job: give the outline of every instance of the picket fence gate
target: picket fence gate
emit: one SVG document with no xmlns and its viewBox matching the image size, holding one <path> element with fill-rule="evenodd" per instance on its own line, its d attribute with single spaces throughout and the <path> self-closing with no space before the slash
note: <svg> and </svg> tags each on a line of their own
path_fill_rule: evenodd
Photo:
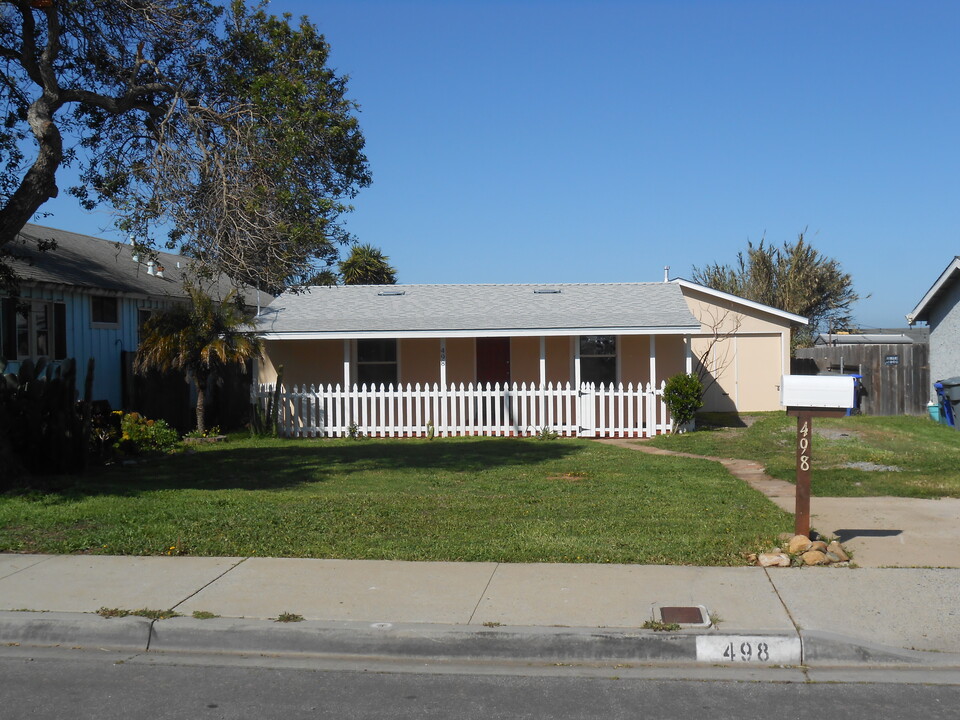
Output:
<svg viewBox="0 0 960 720">
<path fill-rule="evenodd" d="M 604 385 L 584 384 L 577 388 L 568 383 L 543 385 L 511 384 L 376 386 L 359 385 L 344 389 L 338 385 L 281 387 L 276 408 L 278 432 L 287 437 L 339 437 L 360 435 L 378 437 L 415 437 L 484 435 L 491 436 L 525 436 L 546 432 L 568 437 L 649 437 L 669 431 L 671 425 L 663 398 L 663 385 Z M 252 389 L 251 400 L 265 408 L 276 390 L 275 386 L 261 384 Z"/>
</svg>

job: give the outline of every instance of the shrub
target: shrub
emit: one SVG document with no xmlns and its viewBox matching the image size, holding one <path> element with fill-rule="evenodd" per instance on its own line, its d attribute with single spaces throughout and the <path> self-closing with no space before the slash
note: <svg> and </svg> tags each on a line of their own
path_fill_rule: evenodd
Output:
<svg viewBox="0 0 960 720">
<path fill-rule="evenodd" d="M 120 429 L 121 435 L 115 446 L 117 450 L 126 455 L 135 455 L 147 452 L 165 452 L 177 446 L 179 439 L 178 433 L 162 419 L 154 420 L 147 419 L 135 412 L 123 414 L 120 423 Z"/>
<path fill-rule="evenodd" d="M 665 385 L 664 392 L 664 401 L 670 412 L 673 423 L 673 430 L 676 431 L 691 422 L 694 418 L 696 411 L 703 405 L 702 398 L 704 390 L 702 383 L 696 375 L 682 373 L 669 378 Z"/>
</svg>

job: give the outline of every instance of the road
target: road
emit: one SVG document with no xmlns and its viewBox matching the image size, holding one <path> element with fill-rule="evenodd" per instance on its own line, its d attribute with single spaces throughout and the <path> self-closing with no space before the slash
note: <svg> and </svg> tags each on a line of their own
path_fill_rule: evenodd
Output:
<svg viewBox="0 0 960 720">
<path fill-rule="evenodd" d="M 459 668 L 395 666 L 389 667 L 363 666 L 344 661 L 149 655 L 125 656 L 110 652 L 1 648 L 0 653 L 0 706 L 3 718 L 163 720 L 275 719 L 430 718 L 580 718 L 707 719 L 776 717 L 780 720 L 839 717 L 849 720 L 956 718 L 960 704 L 960 674 L 955 672 L 905 674 L 894 671 L 858 675 L 857 682 L 812 682 L 796 669 L 753 673 L 749 679 L 723 679 L 724 669 L 595 667 L 493 667 Z"/>
</svg>

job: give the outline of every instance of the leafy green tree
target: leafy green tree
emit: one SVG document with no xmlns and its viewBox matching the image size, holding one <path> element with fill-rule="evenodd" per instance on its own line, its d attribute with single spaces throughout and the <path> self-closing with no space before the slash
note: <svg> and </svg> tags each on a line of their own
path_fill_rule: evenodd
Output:
<svg viewBox="0 0 960 720">
<path fill-rule="evenodd" d="M 196 420 L 198 432 L 205 433 L 205 394 L 210 378 L 228 365 L 239 364 L 242 368 L 246 361 L 261 355 L 262 343 L 252 331 L 254 324 L 252 319 L 237 302 L 234 293 L 219 302 L 195 287 L 188 287 L 189 301 L 154 314 L 145 324 L 143 337 L 134 362 L 134 370 L 140 374 L 150 370 L 169 371 L 186 371 L 187 379 L 193 382 L 197 392 Z"/>
<path fill-rule="evenodd" d="M 823 255 L 805 241 L 804 233 L 800 233 L 795 243 L 785 242 L 781 247 L 767 246 L 763 240 L 756 246 L 749 242 L 746 254 L 740 252 L 734 265 L 716 263 L 703 267 L 693 267 L 693 279 L 700 284 L 808 318 L 810 325 L 795 332 L 793 343 L 795 347 L 811 345 L 816 333 L 849 328 L 853 322 L 851 308 L 860 296 L 854 291 L 852 277 L 843 271 L 838 261 Z"/>
<path fill-rule="evenodd" d="M 0 113 L 0 256 L 15 254 L 17 233 L 58 189 L 56 179 L 62 165 L 76 161 L 84 184 L 72 190 L 88 208 L 104 202 L 115 209 L 119 227 L 147 246 L 165 242 L 200 260 L 203 266 L 264 289 L 275 290 L 313 273 L 313 267 L 336 258 L 337 245 L 350 240 L 340 221 L 356 191 L 371 183 L 356 106 L 346 95 L 346 79 L 327 67 L 329 45 L 305 17 L 295 26 L 290 18 L 267 15 L 264 2 L 248 8 L 244 0 L 233 0 L 226 6 L 213 0 L 65 0 L 0 0 Z M 8 264 L 0 280 L 16 281 Z"/>
<path fill-rule="evenodd" d="M 396 284 L 396 269 L 389 264 L 389 257 L 385 256 L 379 249 L 369 244 L 353 245 L 350 255 L 340 263 L 340 274 L 344 285 L 373 285 Z"/>
</svg>

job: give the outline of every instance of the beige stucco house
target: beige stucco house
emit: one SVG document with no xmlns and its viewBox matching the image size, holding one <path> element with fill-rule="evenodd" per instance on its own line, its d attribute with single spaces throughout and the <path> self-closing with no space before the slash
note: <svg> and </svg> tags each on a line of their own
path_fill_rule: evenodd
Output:
<svg viewBox="0 0 960 720">
<path fill-rule="evenodd" d="M 545 426 L 570 428 L 570 434 L 595 434 L 573 408 L 564 422 L 541 414 L 532 395 L 530 417 L 519 418 L 517 389 L 566 388 L 583 405 L 584 388 L 650 389 L 651 397 L 620 400 L 615 395 L 596 401 L 613 413 L 607 424 L 620 430 L 601 434 L 653 434 L 670 425 L 662 416 L 655 423 L 644 416 L 663 412 L 656 394 L 664 381 L 679 372 L 698 372 L 708 386 L 704 409 L 723 411 L 778 410 L 780 376 L 789 373 L 791 328 L 807 319 L 679 279 L 667 282 L 609 284 L 413 285 L 316 287 L 282 295 L 263 311 L 258 322 L 267 350 L 258 370 L 259 383 L 274 384 L 279 366 L 284 366 L 283 388 L 336 393 L 343 424 L 352 416 L 343 404 L 360 392 L 389 393 L 389 405 L 402 412 L 404 399 L 395 393 L 402 388 L 502 388 L 513 400 L 497 395 L 492 402 L 504 412 L 503 426 L 521 433 Z M 433 426 L 453 410 L 435 408 L 422 411 Z M 462 431 L 482 419 L 477 415 L 457 420 Z M 388 428 L 390 420 L 372 420 L 370 427 Z M 617 406 L 617 402 L 634 403 L 635 412 Z M 631 426 L 646 423 L 645 429 L 631 433 Z M 455 407 L 456 397 L 441 401 Z"/>
</svg>

